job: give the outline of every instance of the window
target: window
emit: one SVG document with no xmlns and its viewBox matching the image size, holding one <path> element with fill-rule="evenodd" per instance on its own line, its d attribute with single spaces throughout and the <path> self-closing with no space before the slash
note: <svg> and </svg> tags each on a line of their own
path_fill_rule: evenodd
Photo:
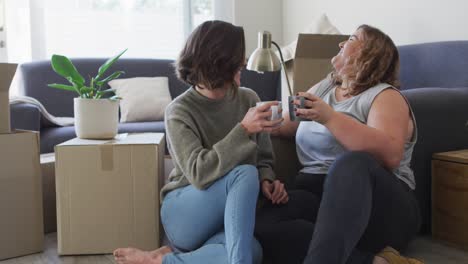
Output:
<svg viewBox="0 0 468 264">
<path fill-rule="evenodd" d="M 30 19 L 31 32 L 15 32 L 11 34 L 30 34 L 32 59 L 48 59 L 53 54 L 62 54 L 72 57 L 111 57 L 127 47 L 126 57 L 161 58 L 175 58 L 180 50 L 187 36 L 194 28 L 204 21 L 214 19 L 213 0 L 44 0 L 42 1 L 32 1 L 28 3 L 31 16 L 14 19 Z M 11 39 L 20 38 L 16 36 Z"/>
</svg>

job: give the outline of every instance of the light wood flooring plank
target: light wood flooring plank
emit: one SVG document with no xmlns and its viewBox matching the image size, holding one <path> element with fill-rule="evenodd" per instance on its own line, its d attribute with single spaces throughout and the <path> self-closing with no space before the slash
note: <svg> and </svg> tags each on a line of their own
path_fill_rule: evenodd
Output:
<svg viewBox="0 0 468 264">
<path fill-rule="evenodd" d="M 45 236 L 45 248 L 44 252 L 39 253 L 11 259 L 0 261 L 0 264 L 112 264 L 114 263 L 112 255 L 91 255 L 69 256 L 58 256 L 57 249 L 57 238 L 56 233 L 50 233 Z"/>
</svg>

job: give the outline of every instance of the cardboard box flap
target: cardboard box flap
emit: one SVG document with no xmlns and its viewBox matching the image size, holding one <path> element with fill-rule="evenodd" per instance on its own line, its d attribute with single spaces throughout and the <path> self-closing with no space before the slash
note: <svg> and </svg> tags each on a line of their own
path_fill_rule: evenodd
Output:
<svg viewBox="0 0 468 264">
<path fill-rule="evenodd" d="M 335 35 L 313 34 L 300 34 L 299 39 L 297 44 L 295 58 L 301 58 L 305 57 L 313 59 L 330 59 L 336 55 L 339 51 L 339 47 L 338 44 L 343 41 L 347 40 L 350 37 L 346 35 Z"/>
<path fill-rule="evenodd" d="M 39 160 L 39 134 L 35 132 L 20 131 L 19 133 L 0 134 L 0 210 L 3 214 L 0 218 L 0 260 L 35 253 L 43 250 L 43 228 L 42 187 L 42 181 Z"/>
<path fill-rule="evenodd" d="M 24 130 L 16 129 L 12 131 L 8 134 L 2 134 L 5 135 L 13 135 L 15 134 L 20 136 L 23 135 L 28 135 L 30 134 L 35 135 L 36 139 L 37 137 L 36 145 L 37 149 L 40 149 L 40 136 L 38 131 L 34 131 Z M 39 156 L 39 152 L 38 150 L 38 154 Z"/>
<path fill-rule="evenodd" d="M 17 68 L 17 64 L 0 63 L 0 92 L 8 92 L 9 89 L 14 76 Z"/>
<path fill-rule="evenodd" d="M 103 145 L 107 144 L 118 145 L 138 145 L 159 144 L 163 139 L 165 134 L 159 133 L 127 133 L 123 134 L 118 134 L 114 139 L 106 140 L 95 140 L 75 138 L 60 144 L 58 146 L 76 146 L 97 145 Z"/>
<path fill-rule="evenodd" d="M 9 89 L 17 68 L 17 64 L 0 63 L 0 133 L 11 133 L 10 126 L 10 119 L 9 98 Z"/>
<path fill-rule="evenodd" d="M 300 34 L 298 40 L 294 62 L 293 73 L 293 93 L 304 92 L 325 78 L 327 74 L 333 70 L 331 59 L 338 53 L 340 49 L 338 45 L 341 42 L 347 40 L 349 36 L 345 35 L 334 35 L 312 34 Z"/>
</svg>

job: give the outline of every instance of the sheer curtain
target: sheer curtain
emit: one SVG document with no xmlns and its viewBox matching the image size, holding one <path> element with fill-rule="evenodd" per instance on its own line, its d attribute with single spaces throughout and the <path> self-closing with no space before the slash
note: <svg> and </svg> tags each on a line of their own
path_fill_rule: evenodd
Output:
<svg viewBox="0 0 468 264">
<path fill-rule="evenodd" d="M 189 33 L 197 26 L 204 21 L 214 19 L 216 2 L 223 2 L 223 0 L 41 0 L 11 0 L 6 2 L 6 16 L 8 47 L 8 61 L 18 63 L 48 59 L 54 54 L 61 54 L 71 57 L 110 57 L 127 48 L 129 49 L 124 56 L 134 58 L 160 58 L 175 59 Z M 18 94 L 18 89 L 13 86 L 11 94 Z"/>
</svg>

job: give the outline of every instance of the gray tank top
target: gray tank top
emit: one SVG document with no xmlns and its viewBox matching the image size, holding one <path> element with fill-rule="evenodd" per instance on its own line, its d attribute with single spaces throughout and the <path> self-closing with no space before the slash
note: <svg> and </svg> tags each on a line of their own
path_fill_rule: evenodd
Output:
<svg viewBox="0 0 468 264">
<path fill-rule="evenodd" d="M 337 156 L 346 151 L 343 146 L 339 143 L 326 127 L 317 122 L 311 121 L 301 121 L 296 134 L 296 148 L 299 160 L 304 168 L 300 172 L 315 174 L 326 174 Z M 348 115 L 354 118 L 363 124 L 367 124 L 367 120 L 371 105 L 377 95 L 385 89 L 397 89 L 386 83 L 381 83 L 361 93 L 346 100 L 338 102 L 335 97 L 335 86 L 330 76 L 320 82 L 318 86 L 315 94 L 331 106 L 334 110 Z M 410 167 L 410 163 L 414 146 L 417 139 L 417 131 L 416 124 L 413 112 L 408 102 L 414 126 L 413 134 L 410 141 L 406 142 L 404 148 L 404 155 L 399 166 L 393 172 L 397 177 L 408 185 L 411 189 L 415 189 L 415 182 L 413 172 Z"/>
</svg>

